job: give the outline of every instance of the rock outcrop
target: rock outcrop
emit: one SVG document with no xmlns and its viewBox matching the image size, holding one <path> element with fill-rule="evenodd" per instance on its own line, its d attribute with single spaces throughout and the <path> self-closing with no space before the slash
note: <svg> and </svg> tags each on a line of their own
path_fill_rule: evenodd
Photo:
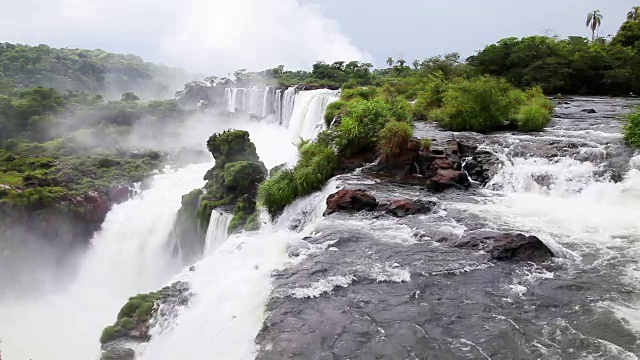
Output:
<svg viewBox="0 0 640 360">
<path fill-rule="evenodd" d="M 188 249 L 185 261 L 193 260 L 202 254 L 205 237 L 211 215 L 214 209 L 233 214 L 233 218 L 229 225 L 228 232 L 232 233 L 243 229 L 254 230 L 258 226 L 256 210 L 256 202 L 258 186 L 266 178 L 267 170 L 264 164 L 260 161 L 254 144 L 250 141 L 248 132 L 243 130 L 229 130 L 224 132 L 213 134 L 207 142 L 207 146 L 217 163 L 203 176 L 207 182 L 203 191 L 199 189 L 193 191 L 183 197 L 182 206 L 178 213 L 178 218 L 174 227 L 174 235 L 184 255 L 184 248 Z"/>
<path fill-rule="evenodd" d="M 375 165 L 365 170 L 369 174 L 394 181 L 426 185 L 427 188 L 435 192 L 443 191 L 452 187 L 461 188 L 468 188 L 471 184 L 467 174 L 463 171 L 458 142 L 454 139 L 447 140 L 444 146 L 432 146 L 428 148 L 424 148 L 418 138 L 412 138 L 404 152 L 390 159 L 381 160 Z"/>
<path fill-rule="evenodd" d="M 348 212 L 371 211 L 377 210 L 378 202 L 375 197 L 371 195 L 364 190 L 354 189 L 356 190 L 343 189 L 331 195 L 326 199 L 327 207 L 324 213 L 325 216 L 338 212 Z"/>
<path fill-rule="evenodd" d="M 475 234 L 467 236 L 455 242 L 454 246 L 460 248 L 465 248 L 484 251 L 490 254 L 491 258 L 495 260 L 502 261 L 512 260 L 515 261 L 530 261 L 534 262 L 547 260 L 554 256 L 553 252 L 537 237 L 529 235 L 529 236 L 518 233 L 503 233 L 499 234 L 493 233 Z"/>
<path fill-rule="evenodd" d="M 401 199 L 397 200 L 392 200 L 389 204 L 385 206 L 385 213 L 386 213 L 395 217 L 403 217 L 411 215 L 420 214 L 425 214 L 430 212 L 435 207 L 436 203 L 432 201 L 414 200 Z"/>
<path fill-rule="evenodd" d="M 188 283 L 182 282 L 177 282 L 165 287 L 159 291 L 146 294 L 139 294 L 131 298 L 121 309 L 117 316 L 117 321 L 104 329 L 100 339 L 103 352 L 101 360 L 128 360 L 133 359 L 135 354 L 134 349 L 136 344 L 150 340 L 149 332 L 151 325 L 157 314 L 168 311 L 162 307 L 168 307 L 175 312 L 176 308 L 186 306 L 191 298 L 191 294 Z"/>
</svg>

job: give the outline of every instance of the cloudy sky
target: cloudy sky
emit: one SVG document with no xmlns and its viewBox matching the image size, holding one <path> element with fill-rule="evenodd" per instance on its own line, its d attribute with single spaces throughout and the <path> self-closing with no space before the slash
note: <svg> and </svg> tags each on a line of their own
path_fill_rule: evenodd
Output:
<svg viewBox="0 0 640 360">
<path fill-rule="evenodd" d="M 340 59 L 367 60 L 381 67 L 388 56 L 410 60 L 456 51 L 466 56 L 503 37 L 532 35 L 550 31 L 561 36 L 575 35 L 590 36 L 585 26 L 586 14 L 593 9 L 600 9 L 604 16 L 601 35 L 614 34 L 630 8 L 638 3 L 633 0 L 400 0 L 393 1 L 371 0 L 67 0 L 3 0 L 0 16 L 0 41 L 17 42 L 36 45 L 42 43 L 58 47 L 100 48 L 114 52 L 139 54 L 147 60 L 182 67 L 188 70 L 221 75 L 238 68 L 257 70 L 282 64 L 289 68 L 308 68 L 315 60 L 332 61 Z"/>
</svg>

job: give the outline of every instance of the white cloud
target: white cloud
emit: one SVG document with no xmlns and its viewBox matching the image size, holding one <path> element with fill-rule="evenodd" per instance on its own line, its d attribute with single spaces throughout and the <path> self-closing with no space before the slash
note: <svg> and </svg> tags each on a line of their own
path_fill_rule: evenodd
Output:
<svg viewBox="0 0 640 360">
<path fill-rule="evenodd" d="M 317 6 L 301 4 L 298 0 L 112 0 L 46 0 L 37 7 L 24 3 L 14 3 L 0 14 L 0 33 L 9 35 L 1 40 L 34 44 L 44 43 L 59 47 L 78 47 L 101 48 L 111 51 L 139 54 L 150 60 L 183 67 L 189 70 L 222 75 L 239 68 L 258 70 L 283 64 L 288 68 L 308 68 L 317 60 L 331 61 L 340 60 L 369 60 L 369 56 L 354 46 L 335 21 L 325 18 Z"/>
</svg>

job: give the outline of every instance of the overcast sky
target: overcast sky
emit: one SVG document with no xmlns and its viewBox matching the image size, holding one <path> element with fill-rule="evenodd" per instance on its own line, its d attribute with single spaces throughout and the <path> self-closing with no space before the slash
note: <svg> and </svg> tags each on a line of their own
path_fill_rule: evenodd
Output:
<svg viewBox="0 0 640 360">
<path fill-rule="evenodd" d="M 317 60 L 331 61 L 355 59 L 373 62 L 377 66 L 384 66 L 385 59 L 390 56 L 410 61 L 457 50 L 465 57 L 503 37 L 539 34 L 549 30 L 563 37 L 570 35 L 591 36 L 585 25 L 586 13 L 599 8 L 604 16 L 601 35 L 615 34 L 630 8 L 639 4 L 633 0 L 400 0 L 392 1 L 370 0 L 63 0 L 2 0 L 0 15 L 0 41 L 17 42 L 36 45 L 42 43 L 57 47 L 101 48 L 113 52 L 138 54 L 149 60 L 208 74 L 223 75 L 234 69 L 245 68 L 256 70 L 283 64 L 290 68 L 307 68 Z"/>
</svg>

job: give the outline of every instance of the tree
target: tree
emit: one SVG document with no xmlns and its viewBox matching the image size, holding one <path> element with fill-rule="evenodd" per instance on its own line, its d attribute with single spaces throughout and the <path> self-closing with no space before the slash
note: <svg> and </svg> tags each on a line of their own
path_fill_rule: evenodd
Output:
<svg viewBox="0 0 640 360">
<path fill-rule="evenodd" d="M 395 62 L 392 57 L 388 57 L 386 61 L 386 64 L 391 68 L 394 64 Z"/>
<path fill-rule="evenodd" d="M 590 28 L 592 32 L 592 41 L 596 40 L 595 39 L 595 34 L 598 28 L 600 27 L 603 17 L 600 12 L 600 10 L 593 10 L 595 11 L 589 13 L 587 17 L 586 26 Z"/>
<path fill-rule="evenodd" d="M 420 61 L 416 59 L 412 62 L 412 65 L 414 69 L 414 70 L 418 70 L 420 66 Z"/>
<path fill-rule="evenodd" d="M 406 62 L 404 59 L 400 58 L 400 59 L 396 61 L 396 64 L 402 68 L 405 66 Z"/>
<path fill-rule="evenodd" d="M 127 92 L 122 94 L 122 101 L 126 101 L 128 102 L 137 101 L 141 99 L 135 94 L 131 92 Z"/>
<path fill-rule="evenodd" d="M 630 21 L 636 21 L 640 19 L 640 6 L 634 6 L 627 14 L 627 20 Z"/>
</svg>

